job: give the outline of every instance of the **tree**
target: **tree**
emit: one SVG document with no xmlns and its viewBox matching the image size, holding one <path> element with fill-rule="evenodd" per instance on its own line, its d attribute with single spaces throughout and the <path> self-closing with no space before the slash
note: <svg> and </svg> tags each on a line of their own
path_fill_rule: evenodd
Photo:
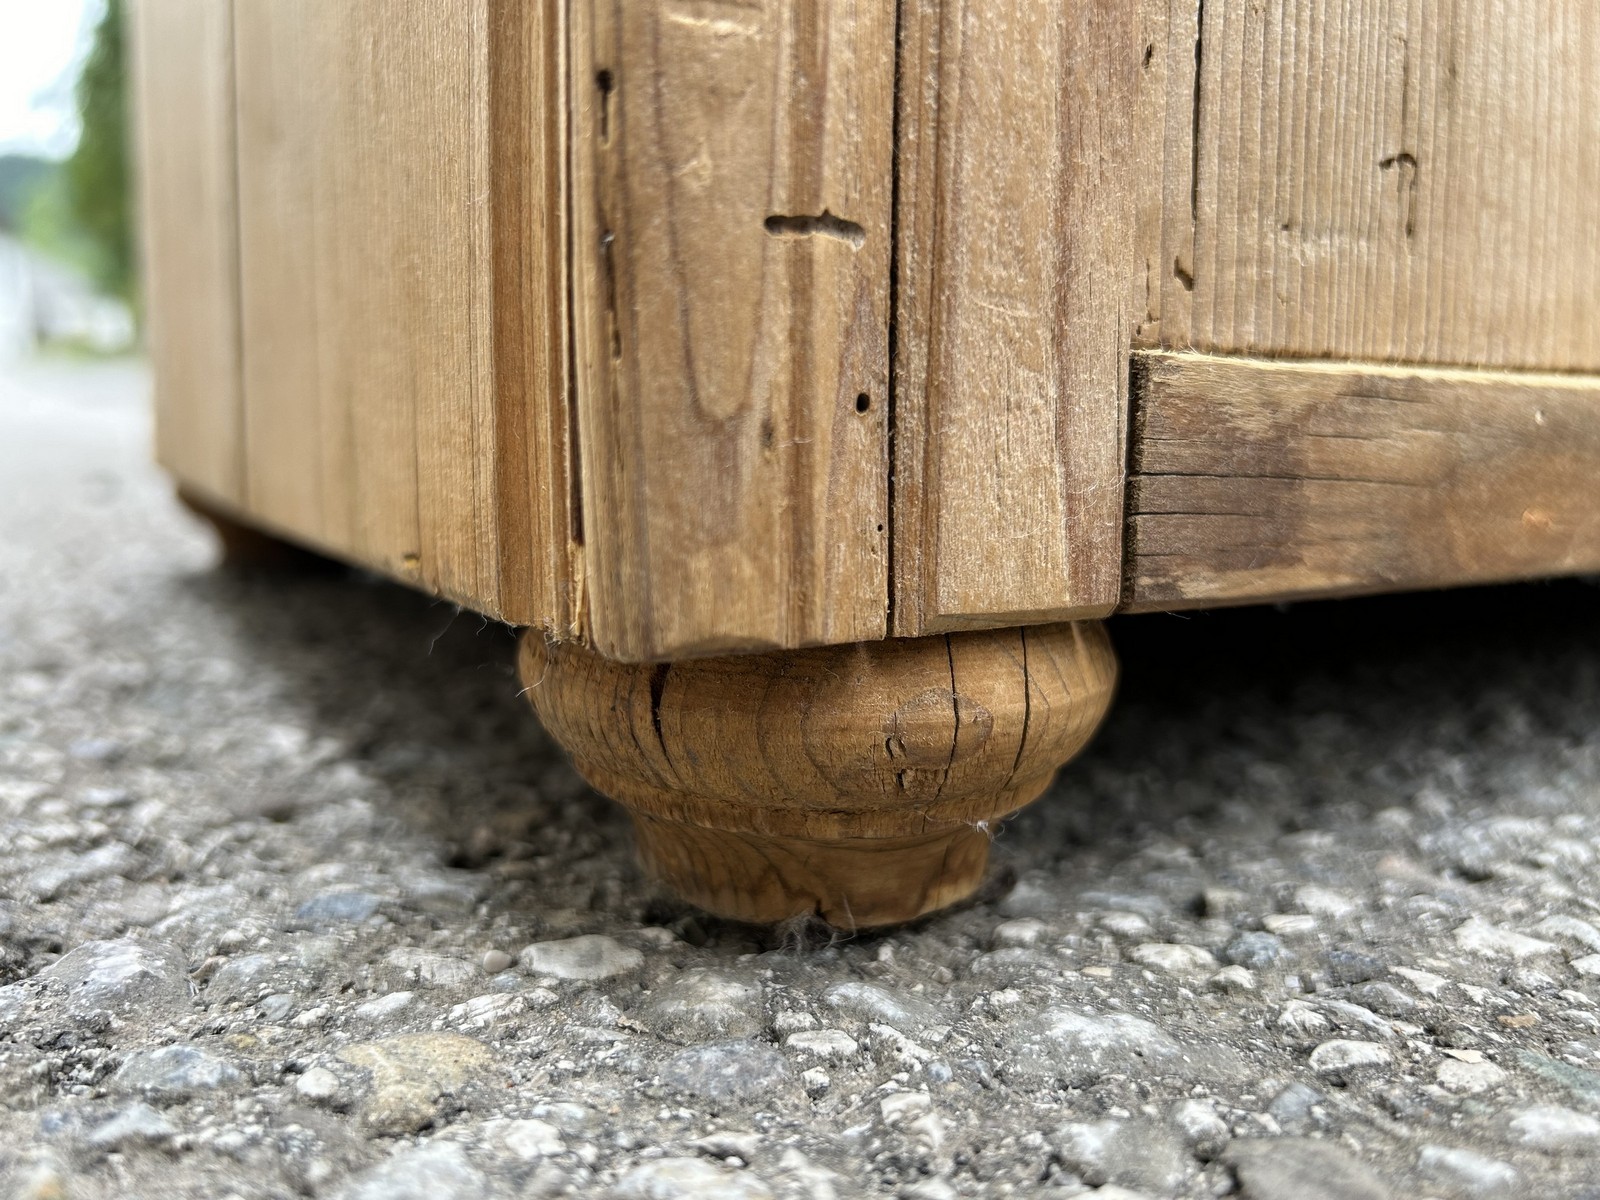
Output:
<svg viewBox="0 0 1600 1200">
<path fill-rule="evenodd" d="M 131 304 L 134 300 L 134 258 L 130 216 L 125 71 L 124 0 L 107 0 L 105 11 L 95 30 L 92 47 L 75 90 L 82 123 L 79 144 L 65 166 L 66 193 L 74 222 L 94 247 L 89 269 L 99 287 Z"/>
</svg>

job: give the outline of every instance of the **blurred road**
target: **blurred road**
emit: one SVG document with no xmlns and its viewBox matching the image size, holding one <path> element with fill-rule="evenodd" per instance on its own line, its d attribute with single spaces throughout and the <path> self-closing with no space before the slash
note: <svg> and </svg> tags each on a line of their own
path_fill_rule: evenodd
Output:
<svg viewBox="0 0 1600 1200">
<path fill-rule="evenodd" d="M 1600 1145 L 1600 590 L 1582 582 L 1115 623 L 1127 671 L 1122 697 L 1098 743 L 1045 799 L 1000 834 L 994 883 L 983 901 L 907 929 L 814 946 L 700 917 L 655 892 L 633 866 L 625 822 L 577 781 L 517 698 L 507 630 L 349 571 L 251 578 L 213 571 L 210 534 L 181 513 L 149 461 L 143 368 L 14 360 L 0 367 L 0 1196 L 466 1197 L 603 1193 L 625 1197 L 1031 1196 L 1100 1190 L 1101 1196 L 1597 1196 Z"/>
</svg>

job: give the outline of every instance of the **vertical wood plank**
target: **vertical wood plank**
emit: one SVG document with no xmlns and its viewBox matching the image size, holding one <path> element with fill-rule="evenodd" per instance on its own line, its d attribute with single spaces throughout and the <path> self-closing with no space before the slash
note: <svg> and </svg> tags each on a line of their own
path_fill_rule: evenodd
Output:
<svg viewBox="0 0 1600 1200">
<path fill-rule="evenodd" d="M 911 635 L 971 625 L 1013 624 L 1109 612 L 1118 594 L 1127 348 L 1140 310 L 1133 307 L 1138 199 L 1134 115 L 1139 111 L 1147 22 L 1140 5 L 1113 0 L 1042 6 L 1029 1 L 912 0 L 903 7 L 896 432 L 896 634 Z"/>
<path fill-rule="evenodd" d="M 573 5 L 574 296 L 590 636 L 603 652 L 631 660 L 878 638 L 886 633 L 888 311 L 895 27 L 893 6 L 869 0 L 763 0 L 734 6 L 701 0 L 579 0 Z"/>
<path fill-rule="evenodd" d="M 138 0 L 130 9 L 137 174 L 142 225 L 142 260 L 150 352 L 155 375 L 157 456 L 164 466 L 210 498 L 239 506 L 246 495 L 239 352 L 238 211 L 236 192 L 232 7 L 230 0 Z"/>
</svg>

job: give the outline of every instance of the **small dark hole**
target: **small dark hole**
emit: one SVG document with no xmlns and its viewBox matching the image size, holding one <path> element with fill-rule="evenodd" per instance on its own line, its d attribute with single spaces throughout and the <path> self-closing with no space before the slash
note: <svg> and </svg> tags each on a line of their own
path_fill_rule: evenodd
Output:
<svg viewBox="0 0 1600 1200">
<path fill-rule="evenodd" d="M 883 532 L 885 527 L 880 523 L 876 527 L 877 532 Z"/>
<path fill-rule="evenodd" d="M 869 410 L 871 402 L 868 393 L 862 393 L 857 396 L 855 403 L 855 408 L 858 413 L 865 413 Z"/>
<path fill-rule="evenodd" d="M 1152 63 L 1154 51 L 1154 46 L 1152 42 L 1146 46 L 1143 56 L 1143 68 L 1148 69 Z"/>
<path fill-rule="evenodd" d="M 600 92 L 605 95 L 609 95 L 614 89 L 614 79 L 612 73 L 609 69 L 600 69 L 596 75 L 596 84 Z"/>
</svg>

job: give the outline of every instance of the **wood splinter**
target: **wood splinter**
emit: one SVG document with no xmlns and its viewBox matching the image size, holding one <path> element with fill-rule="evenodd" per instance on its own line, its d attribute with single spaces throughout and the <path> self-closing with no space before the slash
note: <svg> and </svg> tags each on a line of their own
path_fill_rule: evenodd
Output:
<svg viewBox="0 0 1600 1200">
<path fill-rule="evenodd" d="M 982 881 L 993 825 L 1041 795 L 1059 768 L 1086 745 L 1109 706 L 1116 679 L 1116 660 L 1100 622 L 1079 622 L 663 664 L 624 664 L 531 630 L 523 637 L 519 659 L 522 682 L 546 728 L 567 748 L 584 779 L 631 811 L 645 868 L 688 900 L 717 915 L 760 924 L 813 914 L 838 928 L 855 929 L 906 922 L 966 898 Z"/>
</svg>

